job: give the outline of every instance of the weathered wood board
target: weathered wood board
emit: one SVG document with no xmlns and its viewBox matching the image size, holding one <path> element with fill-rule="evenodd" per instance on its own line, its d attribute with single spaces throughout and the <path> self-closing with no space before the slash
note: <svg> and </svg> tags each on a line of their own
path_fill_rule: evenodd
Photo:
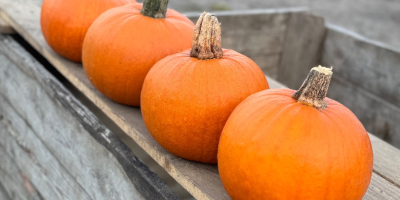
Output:
<svg viewBox="0 0 400 200">
<path fill-rule="evenodd" d="M 362 37 L 361 35 L 351 32 L 340 27 L 328 24 L 326 40 L 324 44 L 322 62 L 334 66 L 335 74 L 339 75 L 349 81 L 375 94 L 400 107 L 400 49 Z"/>
<path fill-rule="evenodd" d="M 0 125 L 2 139 L 0 145 L 10 159 L 6 162 L 1 162 L 2 167 L 10 167 L 13 159 L 20 172 L 13 176 L 20 176 L 21 172 L 33 184 L 42 198 L 47 199 L 169 199 L 177 198 L 161 180 L 137 159 L 123 143 L 96 119 L 96 117 L 81 104 L 53 77 L 21 47 L 11 38 L 0 35 L 0 113 L 2 117 Z M 0 177 L 2 183 L 7 191 L 14 191 L 9 186 L 8 181 Z"/>
<path fill-rule="evenodd" d="M 5 200 L 12 200 L 11 198 L 6 191 L 3 186 L 3 185 L 0 184 L 0 199 Z"/>
<path fill-rule="evenodd" d="M 370 133 L 370 137 L 373 148 L 374 160 L 374 172 L 382 177 L 387 180 L 394 185 L 400 188 L 400 171 L 399 173 L 400 165 L 400 150 L 392 146 L 373 135 Z"/>
<path fill-rule="evenodd" d="M 19 170 L 16 166 L 16 164 L 13 159 L 8 156 L 4 148 L 0 145 L 0 157 L 2 161 L 0 164 L 0 192 L 2 192 L 5 199 L 16 200 L 27 200 L 34 199 L 32 200 L 40 199 L 40 194 L 38 194 L 36 189 L 28 179 L 24 173 Z M 1 130 L 0 128 L 1 135 L 5 134 L 5 130 L 3 130 L 4 126 L 2 122 L 4 121 L 0 122 Z"/>
<path fill-rule="evenodd" d="M 363 199 L 366 200 L 395 200 L 400 199 L 400 190 L 398 186 L 388 183 L 388 181 L 383 178 L 375 173 L 373 173 L 370 185 Z"/>
<path fill-rule="evenodd" d="M 380 43 L 366 39 L 359 35 L 348 31 L 336 26 L 330 25 L 327 28 L 327 34 L 323 49 L 322 64 L 329 66 L 333 66 L 335 75 L 330 88 L 328 95 L 342 103 L 348 107 L 356 114 L 367 130 L 395 146 L 400 147 L 400 107 L 400 49 L 396 49 Z"/>
<path fill-rule="evenodd" d="M 285 42 L 278 69 L 277 80 L 286 84 L 289 88 L 298 89 L 303 82 L 308 73 L 311 68 L 319 65 L 320 57 L 320 52 L 322 47 L 325 31 L 324 19 L 322 17 L 318 17 L 309 13 L 294 13 L 289 16 L 288 29 L 286 33 Z"/>
<path fill-rule="evenodd" d="M 3 174 L 0 178 L 0 182 L 2 182 L 10 194 L 21 195 L 19 198 L 24 198 L 34 195 L 39 195 L 46 199 L 56 198 L 59 199 L 78 199 L 87 200 L 91 199 L 88 195 L 68 172 L 37 137 L 34 132 L 14 110 L 12 106 L 7 101 L 1 94 L 0 99 L 0 114 L 4 116 L 0 123 L 0 132 L 2 140 L 0 142 L 2 154 L 7 153 L 2 158 L 1 167 L 5 169 L 8 176 L 13 176 L 8 181 Z M 30 178 L 36 186 L 31 189 L 27 188 L 26 184 L 32 185 Z M 5 60 L 0 55 L 0 59 Z M 20 180 L 23 176 L 25 180 Z M 21 192 L 23 190 L 28 193 Z"/>
<path fill-rule="evenodd" d="M 338 75 L 338 76 L 333 77 L 329 91 L 328 96 L 340 102 L 352 110 L 364 125 L 367 130 L 374 133 L 375 135 L 397 147 L 400 147 L 400 108 L 381 97 L 361 87 Z"/>
<path fill-rule="evenodd" d="M 92 101 L 122 129 L 130 136 L 154 159 L 173 177 L 187 190 L 195 197 L 199 199 L 229 199 L 222 186 L 219 177 L 216 165 L 208 165 L 187 161 L 176 157 L 168 153 L 151 138 L 144 125 L 139 109 L 120 105 L 113 102 L 106 98 L 93 88 L 85 76 L 80 64 L 73 63 L 62 58 L 52 51 L 43 40 L 38 23 L 39 8 L 29 7 L 31 9 L 30 16 L 14 14 L 19 13 L 18 8 L 8 7 L 5 14 L 12 23 L 13 27 L 33 46 L 43 55 L 74 85 L 81 91 Z M 400 193 L 398 176 L 400 172 L 396 171 L 392 174 L 394 168 L 386 168 L 385 165 L 397 166 L 400 161 L 396 160 L 389 160 L 382 158 L 386 163 L 374 163 L 374 167 L 378 173 L 374 173 L 371 185 L 364 199 L 397 199 Z M 382 141 L 378 139 L 373 142 L 375 156 L 381 156 L 390 157 L 384 148 L 375 147 L 376 144 L 382 144 Z M 270 84 L 272 88 L 277 87 L 285 87 L 274 82 L 270 80 Z M 2 1 L 10 2 L 6 0 L 0 0 L 0 7 Z M 399 154 L 398 150 L 393 154 Z M 28 20 L 30 24 L 25 24 Z M 390 156 L 393 152 L 389 152 Z M 31 24 L 36 24 L 32 27 Z"/>
</svg>

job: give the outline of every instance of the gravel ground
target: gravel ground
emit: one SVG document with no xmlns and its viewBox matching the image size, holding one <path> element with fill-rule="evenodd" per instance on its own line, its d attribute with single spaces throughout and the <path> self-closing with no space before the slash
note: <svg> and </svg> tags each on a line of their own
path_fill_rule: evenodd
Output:
<svg viewBox="0 0 400 200">
<path fill-rule="evenodd" d="M 295 7 L 302 6 L 309 7 L 311 12 L 325 17 L 326 21 L 333 24 L 338 25 L 362 35 L 370 39 L 376 40 L 390 45 L 396 47 L 400 48 L 400 0 L 335 0 L 285 0 L 248 0 L 244 1 L 234 0 L 204 0 L 200 1 L 196 0 L 169 0 L 169 7 L 182 12 L 228 10 L 236 10 L 259 9 L 286 7 Z"/>
</svg>

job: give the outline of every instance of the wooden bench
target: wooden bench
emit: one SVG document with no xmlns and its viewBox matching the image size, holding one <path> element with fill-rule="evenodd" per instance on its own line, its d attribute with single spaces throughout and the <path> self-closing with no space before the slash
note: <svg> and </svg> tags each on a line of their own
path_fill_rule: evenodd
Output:
<svg viewBox="0 0 400 200">
<path fill-rule="evenodd" d="M 0 35 L 0 137 L 0 199 L 153 199 L 179 199 L 162 180 L 145 166 L 123 142 L 112 132 L 56 78 L 48 71 L 54 68 L 93 103 L 134 141 L 187 191 L 196 199 L 230 199 L 221 184 L 216 165 L 206 165 L 178 158 L 165 151 L 149 134 L 143 122 L 139 108 L 125 106 L 112 102 L 97 91 L 85 76 L 82 66 L 64 59 L 53 52 L 46 43 L 41 33 L 39 21 L 41 1 L 7 0 L 0 0 L 0 15 L 6 27 L 10 27 L 23 38 L 52 65 L 47 70 L 37 59 L 34 52 L 25 50 L 18 42 L 18 36 Z M 229 28 L 229 22 L 237 21 L 239 14 L 244 23 L 259 20 L 266 26 L 249 29 L 252 33 L 240 32 L 231 35 L 225 34 L 224 47 L 242 48 L 240 50 L 256 60 L 267 74 L 276 78 L 288 76 L 285 70 L 296 62 L 303 62 L 312 66 L 318 62 L 318 57 L 301 58 L 317 54 L 321 46 L 325 29 L 321 18 L 311 15 L 303 9 L 281 9 L 239 13 L 234 12 L 216 13 L 225 28 Z M 400 199 L 400 151 L 374 136 L 370 135 L 374 152 L 374 170 L 371 183 L 364 199 Z M 262 44 L 266 51 L 254 43 L 252 47 L 261 49 L 255 51 L 247 47 L 234 46 L 238 40 L 250 34 L 253 38 L 263 34 L 266 38 Z M 308 40 L 295 37 L 295 33 L 307 26 L 316 26 L 321 32 L 314 36 L 305 29 L 303 34 Z M 273 89 L 286 87 L 268 76 L 269 83 Z M 295 52 L 305 45 L 309 45 L 308 51 L 304 50 L 300 56 Z M 194 20 L 195 15 L 187 14 Z M 290 30 L 295 30 L 290 37 Z M 310 20 L 314 23 L 304 23 Z"/>
</svg>

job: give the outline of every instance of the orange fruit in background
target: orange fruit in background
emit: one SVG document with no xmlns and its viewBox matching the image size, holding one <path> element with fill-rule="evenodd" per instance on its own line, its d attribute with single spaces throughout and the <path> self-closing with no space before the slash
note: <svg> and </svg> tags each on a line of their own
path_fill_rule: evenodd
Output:
<svg viewBox="0 0 400 200">
<path fill-rule="evenodd" d="M 62 56 L 76 62 L 81 62 L 82 52 L 82 46 L 85 35 L 89 27 L 98 16 L 107 10 L 111 8 L 124 5 L 128 3 L 135 3 L 135 0 L 44 0 L 42 5 L 41 14 L 41 24 L 42 32 L 46 41 L 53 50 Z"/>
</svg>

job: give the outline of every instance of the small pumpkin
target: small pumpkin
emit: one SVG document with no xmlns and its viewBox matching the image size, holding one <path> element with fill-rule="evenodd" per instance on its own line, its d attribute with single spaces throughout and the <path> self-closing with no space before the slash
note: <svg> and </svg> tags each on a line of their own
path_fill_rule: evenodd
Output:
<svg viewBox="0 0 400 200">
<path fill-rule="evenodd" d="M 268 88 L 268 83 L 261 69 L 249 58 L 235 51 L 221 48 L 221 30 L 217 18 L 207 13 L 203 13 L 197 22 L 193 37 L 192 49 L 169 56 L 156 63 L 150 71 L 145 79 L 141 98 L 142 104 L 141 108 L 144 121 L 150 133 L 157 142 L 172 154 L 190 160 L 206 163 L 217 163 L 217 150 L 220 134 L 228 117 L 236 106 L 249 95 Z"/>
<path fill-rule="evenodd" d="M 81 62 L 82 52 L 82 46 L 85 35 L 89 27 L 98 16 L 105 11 L 111 8 L 124 5 L 128 3 L 135 3 L 135 0 L 44 0 L 42 5 L 41 14 L 41 27 L 45 39 L 51 48 L 60 55 L 75 62 Z"/>
<path fill-rule="evenodd" d="M 190 39 L 193 33 L 194 25 L 189 19 L 176 11 L 167 9 L 168 0 L 146 0 L 143 5 L 139 4 L 132 4 L 112 9 L 102 14 L 93 24 L 90 28 L 84 41 L 83 48 L 83 64 L 86 74 L 93 85 L 103 94 L 113 100 L 119 103 L 134 106 L 140 106 L 140 95 L 144 79 L 150 69 L 156 62 L 169 55 L 180 52 L 190 47 Z"/>
<path fill-rule="evenodd" d="M 331 69 L 319 66 L 312 69 L 306 80 L 297 92 L 289 89 L 275 89 L 267 90 L 251 95 L 237 107 L 229 118 L 223 130 L 219 146 L 218 161 L 219 172 L 223 185 L 230 196 L 235 200 L 250 199 L 274 199 L 278 200 L 295 199 L 324 199 L 328 200 L 347 199 L 355 200 L 361 199 L 367 190 L 372 175 L 373 159 L 373 154 L 369 137 L 364 127 L 353 113 L 343 105 L 326 97 L 332 73 Z"/>
</svg>

